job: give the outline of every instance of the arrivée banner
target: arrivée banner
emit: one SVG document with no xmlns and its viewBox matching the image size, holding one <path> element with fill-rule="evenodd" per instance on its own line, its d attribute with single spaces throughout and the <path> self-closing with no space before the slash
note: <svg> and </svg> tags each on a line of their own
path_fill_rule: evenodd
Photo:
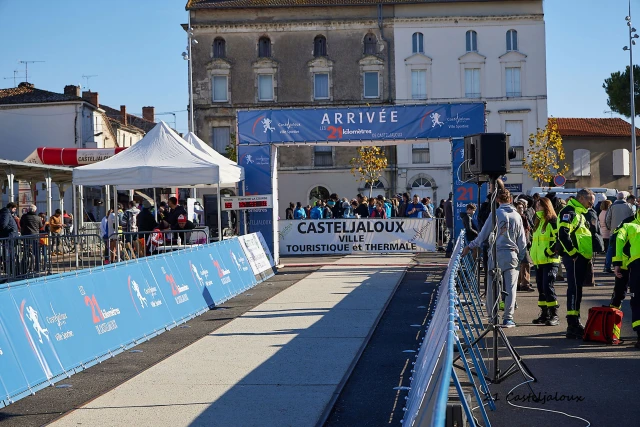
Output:
<svg viewBox="0 0 640 427">
<path fill-rule="evenodd" d="M 321 254 L 381 253 L 435 251 L 435 221 L 431 219 L 403 218 L 381 219 L 364 219 L 292 220 L 279 220 L 279 228 L 280 250 L 282 255 Z"/>
<path fill-rule="evenodd" d="M 252 145 L 274 143 L 299 143 L 355 141 L 388 141 L 461 137 L 484 131 L 484 103 L 461 103 L 453 104 L 377 106 L 373 107 L 263 110 L 243 111 L 238 112 L 239 145 Z"/>
</svg>

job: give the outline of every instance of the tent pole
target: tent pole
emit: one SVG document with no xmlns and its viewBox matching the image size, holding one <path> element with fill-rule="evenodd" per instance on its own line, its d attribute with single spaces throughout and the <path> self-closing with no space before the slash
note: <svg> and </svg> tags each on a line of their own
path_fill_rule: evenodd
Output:
<svg viewBox="0 0 640 427">
<path fill-rule="evenodd" d="M 223 236 L 222 230 L 221 201 L 221 195 L 220 182 L 218 177 L 217 197 L 218 207 L 217 217 L 218 221 L 218 241 L 222 241 L 222 234 Z"/>
<path fill-rule="evenodd" d="M 153 190 L 154 208 L 154 215 L 156 223 L 158 222 L 158 211 L 156 195 L 156 189 L 154 186 Z"/>
<path fill-rule="evenodd" d="M 117 203 L 118 195 L 118 191 L 116 186 L 113 186 L 114 194 L 114 211 L 115 215 L 114 222 L 114 226 L 116 237 L 116 251 L 117 255 L 116 262 L 120 262 L 120 244 L 119 237 L 120 239 L 119 230 L 118 201 Z"/>
</svg>

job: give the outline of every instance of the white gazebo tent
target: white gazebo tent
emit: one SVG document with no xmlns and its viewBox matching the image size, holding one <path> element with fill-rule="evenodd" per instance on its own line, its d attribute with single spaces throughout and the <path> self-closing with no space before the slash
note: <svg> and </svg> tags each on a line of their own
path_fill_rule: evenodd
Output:
<svg viewBox="0 0 640 427">
<path fill-rule="evenodd" d="M 233 185 L 245 178 L 243 168 L 229 164 L 218 161 L 185 141 L 164 122 L 160 122 L 136 144 L 112 157 L 94 164 L 78 167 L 73 170 L 73 184 L 94 186 L 113 185 L 118 189 L 125 190 L 145 188 L 170 187 L 192 188 L 205 187 L 218 188 L 218 201 L 220 205 L 220 185 Z M 218 236 L 222 237 L 221 222 L 221 210 L 218 206 Z M 114 200 L 117 205 L 117 192 L 114 193 Z"/>
</svg>

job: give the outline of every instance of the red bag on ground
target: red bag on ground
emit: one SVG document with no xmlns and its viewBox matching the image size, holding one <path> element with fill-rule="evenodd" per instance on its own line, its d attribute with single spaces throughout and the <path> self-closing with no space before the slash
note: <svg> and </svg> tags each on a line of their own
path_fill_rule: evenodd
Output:
<svg viewBox="0 0 640 427">
<path fill-rule="evenodd" d="M 600 342 L 608 344 L 616 345 L 621 343 L 620 336 L 621 327 L 622 327 L 623 312 L 615 308 L 609 307 L 594 307 L 589 309 L 588 318 L 585 328 L 585 332 L 583 337 L 583 341 Z"/>
</svg>

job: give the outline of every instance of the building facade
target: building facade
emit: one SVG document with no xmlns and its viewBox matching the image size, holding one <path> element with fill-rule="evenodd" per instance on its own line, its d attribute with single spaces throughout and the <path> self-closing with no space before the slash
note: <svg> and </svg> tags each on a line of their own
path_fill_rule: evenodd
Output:
<svg viewBox="0 0 640 427">
<path fill-rule="evenodd" d="M 566 186 L 572 188 L 597 188 L 601 187 L 627 191 L 632 191 L 631 140 L 631 124 L 619 118 L 557 118 L 559 132 L 562 137 L 566 159 L 569 169 L 566 175 L 567 181 Z M 640 130 L 636 129 L 636 136 L 640 136 Z"/>
<path fill-rule="evenodd" d="M 516 147 L 518 156 L 511 164 L 511 173 L 505 178 L 512 189 L 526 190 L 535 184 L 523 170 L 521 163 L 529 135 L 547 124 L 547 113 L 545 27 L 541 0 L 534 1 L 441 2 L 396 6 L 394 16 L 396 103 L 484 102 L 486 106 L 486 131 L 510 133 L 510 145 Z M 398 146 L 398 185 L 400 190 L 441 199 L 446 198 L 452 187 L 453 181 L 451 146 L 448 140 L 425 140 Z"/>
</svg>

